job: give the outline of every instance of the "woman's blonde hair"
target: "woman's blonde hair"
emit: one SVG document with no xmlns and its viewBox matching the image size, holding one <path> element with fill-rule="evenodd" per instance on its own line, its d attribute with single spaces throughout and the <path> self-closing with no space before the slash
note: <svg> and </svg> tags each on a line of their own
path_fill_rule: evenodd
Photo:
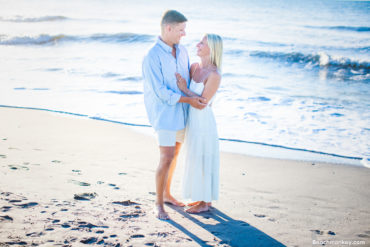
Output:
<svg viewBox="0 0 370 247">
<path fill-rule="evenodd" d="M 205 35 L 207 38 L 208 45 L 210 49 L 210 57 L 211 63 L 215 65 L 217 68 L 217 69 L 221 71 L 222 65 L 223 47 L 223 43 L 222 39 L 219 35 L 215 34 L 205 34 Z"/>
</svg>

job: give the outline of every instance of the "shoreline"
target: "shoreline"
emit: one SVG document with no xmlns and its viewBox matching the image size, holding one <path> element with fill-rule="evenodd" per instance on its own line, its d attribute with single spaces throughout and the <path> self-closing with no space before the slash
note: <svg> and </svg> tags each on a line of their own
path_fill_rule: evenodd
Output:
<svg viewBox="0 0 370 247">
<path fill-rule="evenodd" d="M 370 168 L 370 166 L 366 166 L 363 158 L 336 154 L 306 149 L 288 147 L 274 144 L 270 144 L 257 142 L 234 139 L 223 138 L 219 138 L 220 142 L 220 151 L 257 157 L 265 158 L 286 159 L 296 161 L 321 162 L 334 164 L 362 166 Z M 155 133 L 150 125 L 130 123 L 95 117 L 84 114 L 42 108 L 18 106 L 0 105 L 0 108 L 35 110 L 61 114 L 107 122 L 131 127 L 134 131 L 155 137 Z"/>
<path fill-rule="evenodd" d="M 166 205 L 172 221 L 161 221 L 155 218 L 153 211 L 155 196 L 155 173 L 158 156 L 157 144 L 153 137 L 141 134 L 121 125 L 48 112 L 20 109 L 0 108 L 0 114 L 3 119 L 0 130 L 0 232 L 0 245 L 17 245 L 77 244 L 86 243 L 95 244 L 144 246 L 303 246 L 312 245 L 313 241 L 340 240 L 357 240 L 370 244 L 370 190 L 370 170 L 363 167 L 284 160 L 253 157 L 237 154 L 221 152 L 220 181 L 220 200 L 213 203 L 213 208 L 207 213 L 196 215 L 186 214 L 183 209 Z M 180 153 L 178 166 L 173 179 L 172 194 L 181 200 L 181 178 L 183 157 Z"/>
</svg>

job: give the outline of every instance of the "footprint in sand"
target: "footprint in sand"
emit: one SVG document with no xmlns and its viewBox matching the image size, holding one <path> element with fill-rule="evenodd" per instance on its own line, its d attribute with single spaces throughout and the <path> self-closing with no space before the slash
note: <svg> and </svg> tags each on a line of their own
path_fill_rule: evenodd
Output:
<svg viewBox="0 0 370 247">
<path fill-rule="evenodd" d="M 140 234 L 137 234 L 130 236 L 130 238 L 145 238 L 145 235 Z"/>
<path fill-rule="evenodd" d="M 81 186 L 89 186 L 92 184 L 85 182 L 83 182 L 75 180 L 70 180 L 67 182 L 71 183 Z"/>
<path fill-rule="evenodd" d="M 66 228 L 70 228 L 71 226 L 69 224 L 65 223 L 64 222 L 61 226 L 61 227 Z"/>
<path fill-rule="evenodd" d="M 13 194 L 14 193 L 8 192 L 1 192 L 1 194 L 0 195 L 9 196 Z"/>
<path fill-rule="evenodd" d="M 97 195 L 97 193 L 93 192 L 95 193 L 86 193 L 78 194 L 74 194 L 74 198 L 75 200 L 79 200 L 88 201 L 94 199 Z"/>
<path fill-rule="evenodd" d="M 25 166 L 15 165 L 8 165 L 9 168 L 13 170 L 29 170 L 29 168 Z"/>
<path fill-rule="evenodd" d="M 31 237 L 39 237 L 45 235 L 45 233 L 41 232 L 34 232 L 30 233 L 27 233 L 26 236 Z"/>
<path fill-rule="evenodd" d="M 370 238 L 370 235 L 366 234 L 358 234 L 357 236 L 361 238 Z M 369 232 L 368 230 L 367 232 Z"/>
<path fill-rule="evenodd" d="M 141 204 L 128 200 L 124 201 L 115 201 L 111 203 L 116 204 L 124 206 L 138 205 L 142 205 Z"/>
<path fill-rule="evenodd" d="M 98 242 L 97 241 L 97 245 L 103 245 L 105 242 L 103 239 Z"/>
<path fill-rule="evenodd" d="M 72 172 L 79 174 L 77 175 L 82 175 L 82 174 L 81 170 L 74 170 L 76 169 L 72 170 Z"/>
<path fill-rule="evenodd" d="M 254 214 L 255 217 L 262 218 L 266 217 L 266 215 L 262 214 Z"/>
<path fill-rule="evenodd" d="M 14 147 L 10 147 L 7 149 L 12 150 L 21 150 L 19 149 Z"/>
<path fill-rule="evenodd" d="M 110 228 L 107 226 L 98 226 L 90 223 L 84 222 L 78 222 L 79 226 L 77 227 L 82 228 L 90 228 L 88 229 L 97 228 Z"/>
<path fill-rule="evenodd" d="M 23 208 L 28 208 L 33 207 L 38 205 L 38 203 L 34 202 L 29 202 L 31 203 L 19 204 L 13 204 L 16 206 Z"/>
<path fill-rule="evenodd" d="M 128 218 L 135 218 L 139 217 L 141 212 L 127 212 L 129 213 L 123 212 L 119 217 L 124 219 L 121 220 Z"/>
<path fill-rule="evenodd" d="M 9 200 L 9 203 L 17 203 L 22 202 L 22 200 Z"/>
<path fill-rule="evenodd" d="M 5 244 L 10 245 L 17 245 L 15 246 L 20 245 L 26 245 L 29 243 L 22 241 L 17 241 L 19 242 L 15 241 L 13 242 L 5 242 Z"/>
<path fill-rule="evenodd" d="M 109 186 L 114 187 L 115 190 L 119 190 L 120 188 L 115 185 L 117 184 L 108 184 Z"/>
<path fill-rule="evenodd" d="M 13 221 L 13 218 L 7 215 L 3 216 L 0 216 L 0 222 L 7 221 Z"/>
<path fill-rule="evenodd" d="M 80 241 L 81 243 L 86 244 L 93 244 L 97 242 L 98 240 L 97 238 L 93 237 L 88 237 L 90 238 L 85 238 Z"/>
<path fill-rule="evenodd" d="M 323 235 L 323 231 L 319 230 L 311 230 L 311 232 L 312 232 L 319 235 Z"/>
<path fill-rule="evenodd" d="M 13 207 L 9 206 L 4 206 L 1 208 L 1 212 L 7 212 Z"/>
</svg>

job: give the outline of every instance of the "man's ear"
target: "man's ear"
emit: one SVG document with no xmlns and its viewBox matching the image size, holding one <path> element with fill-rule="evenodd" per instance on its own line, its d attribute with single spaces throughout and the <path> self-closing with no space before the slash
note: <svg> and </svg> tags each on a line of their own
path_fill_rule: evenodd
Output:
<svg viewBox="0 0 370 247">
<path fill-rule="evenodd" d="M 172 25 L 168 24 L 165 26 L 167 32 L 171 32 L 172 30 Z"/>
</svg>

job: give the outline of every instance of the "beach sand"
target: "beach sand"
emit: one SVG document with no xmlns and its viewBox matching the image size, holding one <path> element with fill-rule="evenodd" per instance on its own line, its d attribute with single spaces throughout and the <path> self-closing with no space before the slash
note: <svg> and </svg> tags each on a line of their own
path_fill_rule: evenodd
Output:
<svg viewBox="0 0 370 247">
<path fill-rule="evenodd" d="M 112 123 L 35 110 L 0 108 L 0 246 L 14 245 L 79 246 L 86 244 L 97 244 L 114 246 L 313 246 L 313 240 L 364 241 L 360 246 L 370 246 L 370 169 L 364 167 L 260 158 L 221 152 L 220 185 L 220 198 L 209 212 L 197 215 L 186 214 L 181 207 L 166 206 L 172 220 L 160 221 L 154 216 L 155 186 L 154 176 L 158 161 L 158 147 L 154 138 L 134 131 L 126 126 Z M 173 183 L 173 195 L 181 199 L 181 164 L 179 163 Z M 343 243 L 334 246 L 348 246 Z"/>
</svg>

